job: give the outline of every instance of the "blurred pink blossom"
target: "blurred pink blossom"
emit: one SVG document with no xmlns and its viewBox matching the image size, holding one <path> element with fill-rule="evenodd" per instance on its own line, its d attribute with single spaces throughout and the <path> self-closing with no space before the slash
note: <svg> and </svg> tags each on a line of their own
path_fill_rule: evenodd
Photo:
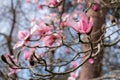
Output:
<svg viewBox="0 0 120 80">
<path fill-rule="evenodd" d="M 51 31 L 52 29 L 53 28 L 49 25 L 46 25 L 43 20 L 39 20 L 38 24 L 35 24 L 33 20 L 33 22 L 34 24 L 32 28 L 31 29 L 31 34 L 36 33 L 36 34 L 41 36 L 42 35 Z"/>
<path fill-rule="evenodd" d="M 90 30 L 91 30 L 93 25 L 93 21 L 91 17 L 89 18 L 86 13 L 82 12 L 80 15 L 80 21 L 78 22 L 71 21 L 74 22 L 72 24 L 72 28 L 76 31 L 80 33 L 85 33 L 85 34 L 90 32 Z M 76 26 L 75 24 L 76 22 Z M 73 26 L 73 24 L 74 24 L 74 25 Z"/>
<path fill-rule="evenodd" d="M 74 68 L 78 67 L 78 63 L 74 61 L 73 60 L 70 67 L 73 68 Z"/>
<path fill-rule="evenodd" d="M 94 11 L 98 11 L 99 9 L 99 5 L 97 4 L 93 4 L 92 8 Z"/>
<path fill-rule="evenodd" d="M 59 34 L 55 33 L 56 34 L 51 34 L 42 38 L 43 45 L 46 46 L 51 47 L 55 42 L 55 41 L 60 39 L 61 38 Z"/>
<path fill-rule="evenodd" d="M 94 63 L 94 59 L 90 58 L 88 61 L 88 63 L 93 64 Z"/>
<path fill-rule="evenodd" d="M 25 60 L 29 61 L 31 54 L 32 53 L 28 51 L 24 51 L 24 52 L 23 56 Z"/>
<path fill-rule="evenodd" d="M 27 2 L 25 3 L 30 3 L 32 1 L 30 0 L 24 0 Z"/>
<path fill-rule="evenodd" d="M 21 47 L 26 44 L 28 43 L 28 39 L 30 38 L 30 34 L 28 32 L 24 31 L 19 31 L 18 36 L 21 41 L 18 41 L 13 47 L 13 49 L 15 49 L 19 47 Z"/>
<path fill-rule="evenodd" d="M 58 1 L 56 0 L 51 0 L 48 4 L 48 6 L 53 7 L 57 5 L 58 3 Z"/>
<path fill-rule="evenodd" d="M 19 31 L 18 36 L 20 40 L 27 40 L 29 38 L 30 34 L 26 31 Z"/>
<path fill-rule="evenodd" d="M 71 53 L 70 52 L 69 48 L 65 48 L 65 52 L 67 53 Z"/>
</svg>

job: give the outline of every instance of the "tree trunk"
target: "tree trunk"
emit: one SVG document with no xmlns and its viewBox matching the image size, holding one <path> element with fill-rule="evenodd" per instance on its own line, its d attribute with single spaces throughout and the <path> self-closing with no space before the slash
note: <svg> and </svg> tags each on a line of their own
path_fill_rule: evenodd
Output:
<svg viewBox="0 0 120 80">
<path fill-rule="evenodd" d="M 102 74 L 101 73 L 102 69 L 101 71 L 102 63 L 103 51 L 102 51 L 95 57 L 94 58 L 94 62 L 95 63 L 91 64 L 87 62 L 83 65 L 81 71 L 80 76 L 80 80 L 87 80 L 98 77 Z M 106 10 L 101 9 L 101 10 L 95 12 L 94 10 L 90 9 L 89 9 L 87 13 L 89 14 L 87 15 L 90 15 L 93 19 L 94 23 L 92 31 L 90 35 L 92 36 L 92 41 L 94 42 L 98 40 L 102 34 L 103 33 L 101 29 L 102 25 L 106 22 L 105 21 Z M 90 47 L 90 46 L 85 44 L 82 46 L 83 50 L 84 51 L 88 50 Z M 94 47 L 98 45 L 97 44 L 93 44 Z M 87 42 L 86 36 L 85 39 Z M 98 33 L 95 33 L 96 32 Z"/>
</svg>

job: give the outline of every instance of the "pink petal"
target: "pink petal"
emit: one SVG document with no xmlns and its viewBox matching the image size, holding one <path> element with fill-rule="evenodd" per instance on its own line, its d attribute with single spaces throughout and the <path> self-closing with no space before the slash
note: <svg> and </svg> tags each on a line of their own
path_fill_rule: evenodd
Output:
<svg viewBox="0 0 120 80">
<path fill-rule="evenodd" d="M 51 0 L 51 1 L 48 5 L 48 6 L 53 7 L 57 5 L 58 4 L 57 0 Z"/>
<path fill-rule="evenodd" d="M 93 64 L 94 62 L 94 61 L 91 57 L 88 61 L 88 63 Z"/>
<path fill-rule="evenodd" d="M 60 40 L 61 36 L 60 38 L 61 35 L 59 33 L 59 36 L 56 32 L 55 34 L 51 34 L 48 36 L 46 36 L 41 39 L 43 43 L 44 46 L 46 46 L 50 47 L 54 44 L 56 40 Z"/>
<path fill-rule="evenodd" d="M 73 68 L 74 68 L 78 67 L 78 63 L 74 61 L 72 62 L 70 67 Z"/>
<path fill-rule="evenodd" d="M 26 3 L 30 3 L 32 1 L 30 0 L 26 0 Z"/>
<path fill-rule="evenodd" d="M 92 7 L 92 8 L 94 11 L 98 11 L 99 9 L 99 8 L 98 4 L 94 4 Z"/>
<path fill-rule="evenodd" d="M 90 19 L 87 31 L 86 30 L 87 33 L 90 32 L 93 26 L 93 19 L 91 17 Z"/>
<path fill-rule="evenodd" d="M 24 40 L 28 39 L 29 35 L 30 36 L 28 32 L 26 31 L 19 31 L 18 36 L 20 40 Z"/>
</svg>

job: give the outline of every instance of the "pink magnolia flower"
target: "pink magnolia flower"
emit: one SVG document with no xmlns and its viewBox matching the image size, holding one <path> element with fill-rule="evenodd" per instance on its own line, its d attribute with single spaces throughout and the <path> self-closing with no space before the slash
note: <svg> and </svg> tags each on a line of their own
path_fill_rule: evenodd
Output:
<svg viewBox="0 0 120 80">
<path fill-rule="evenodd" d="M 42 38 L 43 45 L 46 46 L 51 47 L 58 39 L 59 41 L 61 37 L 60 34 L 54 33 L 56 34 L 51 34 Z"/>
<path fill-rule="evenodd" d="M 51 0 L 48 4 L 48 6 L 53 7 L 57 5 L 58 3 L 58 1 L 56 0 Z"/>
<path fill-rule="evenodd" d="M 48 25 L 45 24 L 44 21 L 41 20 L 37 23 L 39 24 L 34 24 L 34 25 L 31 29 L 31 34 L 35 33 L 36 34 L 42 36 L 42 35 L 47 33 L 51 31 L 53 29 L 52 26 Z"/>
<path fill-rule="evenodd" d="M 19 47 L 22 47 L 23 45 L 28 43 L 28 39 L 29 39 L 31 35 L 27 32 L 25 31 L 20 31 L 18 34 L 18 36 L 21 41 L 19 41 L 14 45 L 13 49 L 15 49 Z"/>
<path fill-rule="evenodd" d="M 94 61 L 91 57 L 88 61 L 88 63 L 93 64 L 94 62 Z"/>
<path fill-rule="evenodd" d="M 86 33 L 89 33 L 91 30 L 93 25 L 93 21 L 91 17 L 89 18 L 86 13 L 83 12 L 83 13 L 81 13 L 81 15 L 80 15 L 80 21 L 79 22 L 75 22 L 73 21 L 71 22 L 72 23 L 72 27 L 76 31 L 80 33 L 85 33 L 86 34 Z M 73 23 L 72 22 L 73 22 Z M 73 25 L 74 24 L 74 25 Z"/>
<path fill-rule="evenodd" d="M 73 68 L 74 68 L 78 67 L 78 63 L 74 61 L 72 62 L 70 67 Z"/>
<path fill-rule="evenodd" d="M 27 40 L 29 38 L 30 34 L 26 31 L 19 31 L 18 36 L 20 40 Z"/>
</svg>

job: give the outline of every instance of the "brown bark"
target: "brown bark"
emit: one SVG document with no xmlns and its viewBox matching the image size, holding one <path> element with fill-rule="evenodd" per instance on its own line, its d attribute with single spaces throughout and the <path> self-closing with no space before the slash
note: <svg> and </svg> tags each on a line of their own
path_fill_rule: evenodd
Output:
<svg viewBox="0 0 120 80">
<path fill-rule="evenodd" d="M 103 52 L 102 50 L 95 58 L 94 56 L 94 62 L 95 63 L 91 64 L 87 62 L 83 65 L 81 71 L 80 76 L 80 80 L 87 80 L 98 77 L 102 74 L 101 73 L 102 69 L 101 71 L 102 64 L 101 60 L 102 62 Z M 92 36 L 92 41 L 94 42 L 98 40 L 103 32 L 102 32 L 101 28 L 102 26 L 105 22 L 105 13 L 107 13 L 103 10 L 100 10 L 96 12 L 91 9 L 89 9 L 87 13 L 93 18 L 94 23 L 92 31 L 90 35 Z M 85 51 L 89 49 L 91 47 L 88 45 L 83 45 L 82 48 L 83 46 L 83 51 Z M 93 44 L 93 46 L 96 46 L 98 44 Z M 95 34 L 94 35 L 95 32 L 99 32 Z M 87 42 L 86 36 L 85 39 Z"/>
</svg>

